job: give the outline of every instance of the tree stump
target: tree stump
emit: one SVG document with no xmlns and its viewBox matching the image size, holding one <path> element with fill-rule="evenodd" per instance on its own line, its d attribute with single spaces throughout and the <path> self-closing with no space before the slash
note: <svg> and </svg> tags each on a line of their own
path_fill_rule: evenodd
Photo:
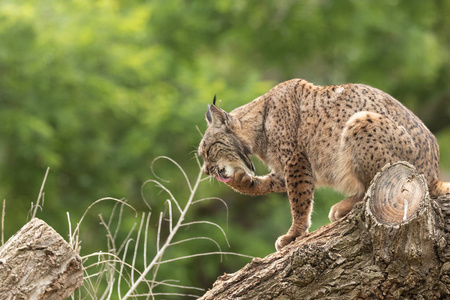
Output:
<svg viewBox="0 0 450 300">
<path fill-rule="evenodd" d="M 65 299 L 71 295 L 74 291 L 82 285 L 83 275 L 81 260 L 79 256 L 61 236 L 52 228 L 43 221 L 35 218 L 29 222 L 5 243 L 0 249 L 0 299 Z"/>
<path fill-rule="evenodd" d="M 414 167 L 403 161 L 386 167 L 374 178 L 363 201 L 355 205 L 354 209 L 344 218 L 321 228 L 298 239 L 281 251 L 270 255 L 262 259 L 257 258 L 236 273 L 222 275 L 201 299 L 396 299 L 442 299 L 450 292 L 450 246 L 448 242 L 450 226 L 450 195 L 441 196 L 437 199 L 430 199 L 424 177 L 415 173 Z"/>
</svg>

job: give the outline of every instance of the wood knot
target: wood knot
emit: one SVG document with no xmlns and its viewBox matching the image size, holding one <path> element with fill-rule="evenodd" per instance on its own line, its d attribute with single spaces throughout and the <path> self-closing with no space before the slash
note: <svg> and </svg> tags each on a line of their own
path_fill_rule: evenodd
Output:
<svg viewBox="0 0 450 300">
<path fill-rule="evenodd" d="M 370 199 L 368 201 L 369 209 L 378 222 L 382 223 L 395 225 L 409 222 L 414 217 L 415 213 L 421 210 L 422 203 L 428 192 L 426 182 L 423 175 L 416 173 L 414 166 L 406 162 L 398 162 L 391 165 L 389 164 L 384 167 L 381 172 L 376 175 L 369 190 Z"/>
</svg>

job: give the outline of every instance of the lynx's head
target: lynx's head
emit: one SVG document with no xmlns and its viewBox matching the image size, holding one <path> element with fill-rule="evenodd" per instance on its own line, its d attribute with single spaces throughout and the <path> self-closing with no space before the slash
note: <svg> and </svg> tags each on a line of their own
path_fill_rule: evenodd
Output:
<svg viewBox="0 0 450 300">
<path fill-rule="evenodd" d="M 250 151 L 247 146 L 240 141 L 236 135 L 234 130 L 238 127 L 238 120 L 234 120 L 232 116 L 215 105 L 215 96 L 213 104 L 208 106 L 206 117 L 208 127 L 200 143 L 198 150 L 199 155 L 203 158 L 204 162 L 203 169 L 206 175 L 215 176 L 220 182 L 228 182 L 236 169 L 241 169 L 249 174 L 254 175 L 254 167 L 249 157 Z"/>
</svg>

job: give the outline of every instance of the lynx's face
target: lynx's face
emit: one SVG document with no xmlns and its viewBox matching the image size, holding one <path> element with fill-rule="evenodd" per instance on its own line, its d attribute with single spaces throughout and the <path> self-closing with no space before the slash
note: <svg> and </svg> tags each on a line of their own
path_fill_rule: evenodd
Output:
<svg viewBox="0 0 450 300">
<path fill-rule="evenodd" d="M 236 169 L 241 169 L 249 174 L 254 175 L 254 167 L 249 157 L 250 151 L 236 136 L 232 129 L 233 125 L 233 121 L 230 115 L 225 112 L 214 105 L 210 105 L 206 114 L 206 118 L 209 125 L 200 143 L 198 150 L 199 155 L 203 158 L 204 162 L 203 169 L 206 175 L 215 176 L 220 182 L 228 182 Z"/>
</svg>

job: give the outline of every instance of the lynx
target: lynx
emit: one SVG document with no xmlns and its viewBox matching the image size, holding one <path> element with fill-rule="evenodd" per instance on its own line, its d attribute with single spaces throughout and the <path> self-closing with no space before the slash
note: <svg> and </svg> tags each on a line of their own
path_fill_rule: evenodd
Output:
<svg viewBox="0 0 450 300">
<path fill-rule="evenodd" d="M 450 184 L 439 180 L 439 149 L 435 137 L 415 115 L 398 101 L 383 91 L 363 84 L 345 84 L 337 86 L 317 86 L 301 79 L 294 79 L 279 84 L 260 97 L 228 113 L 213 104 L 209 106 L 206 115 L 208 126 L 197 150 L 204 161 L 203 171 L 228 185 L 238 192 L 251 195 L 259 195 L 275 192 L 287 192 L 290 201 L 292 225 L 286 234 L 279 237 L 276 242 L 276 250 L 280 249 L 308 231 L 315 187 L 325 185 L 351 196 L 334 205 L 330 210 L 329 217 L 331 222 L 344 217 L 358 201 L 362 200 L 372 178 L 386 164 L 402 160 L 411 163 L 425 176 L 432 197 L 450 192 Z M 251 155 L 257 156 L 272 171 L 264 176 L 255 176 Z"/>
</svg>

